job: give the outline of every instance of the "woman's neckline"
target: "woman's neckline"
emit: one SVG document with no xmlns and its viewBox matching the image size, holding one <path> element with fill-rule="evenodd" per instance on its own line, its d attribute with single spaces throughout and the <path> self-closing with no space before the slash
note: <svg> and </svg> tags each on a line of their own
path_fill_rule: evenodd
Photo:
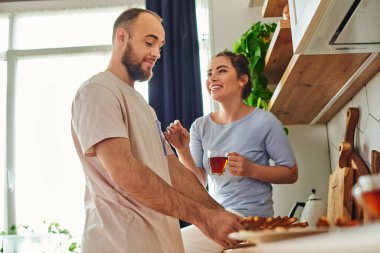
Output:
<svg viewBox="0 0 380 253">
<path fill-rule="evenodd" d="M 254 114 L 257 109 L 256 107 L 253 107 L 253 110 L 248 113 L 242 117 L 235 120 L 231 122 L 224 124 L 219 123 L 215 122 L 211 115 L 213 114 L 209 112 L 208 117 L 213 124 L 217 126 L 223 126 L 221 127 L 227 126 L 238 123 L 239 122 L 246 120 L 248 118 L 253 114 Z"/>
</svg>

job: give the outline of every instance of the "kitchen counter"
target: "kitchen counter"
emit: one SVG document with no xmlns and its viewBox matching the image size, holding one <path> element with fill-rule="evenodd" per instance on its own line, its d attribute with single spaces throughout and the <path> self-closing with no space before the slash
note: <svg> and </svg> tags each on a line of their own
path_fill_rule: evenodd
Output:
<svg viewBox="0 0 380 253">
<path fill-rule="evenodd" d="M 264 243 L 254 246 L 245 248 L 229 250 L 225 250 L 224 253 L 264 253 L 268 252 L 273 253 L 273 252 L 290 253 L 319 253 L 323 252 L 344 253 L 355 253 L 359 252 L 368 253 L 380 253 L 380 222 L 376 223 L 354 228 L 344 228 L 326 233 L 322 234 L 308 236 L 295 239 L 279 241 L 278 242 Z"/>
</svg>

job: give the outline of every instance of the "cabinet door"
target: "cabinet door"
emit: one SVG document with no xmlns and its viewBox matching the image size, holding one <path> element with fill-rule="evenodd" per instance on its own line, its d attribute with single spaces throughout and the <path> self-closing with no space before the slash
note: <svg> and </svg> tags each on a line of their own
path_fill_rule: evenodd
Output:
<svg viewBox="0 0 380 253">
<path fill-rule="evenodd" d="M 306 43 L 305 38 L 307 38 L 308 34 L 311 34 L 312 29 L 316 24 L 316 18 L 317 11 L 320 11 L 323 4 L 329 1 L 323 0 L 288 0 L 290 13 L 291 29 L 293 45 L 293 49 L 294 53 L 299 54 L 302 50 Z"/>
</svg>

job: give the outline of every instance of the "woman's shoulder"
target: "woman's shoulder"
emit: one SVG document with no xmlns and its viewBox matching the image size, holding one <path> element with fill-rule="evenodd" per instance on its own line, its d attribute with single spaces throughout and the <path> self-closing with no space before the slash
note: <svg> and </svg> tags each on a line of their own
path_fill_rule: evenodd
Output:
<svg viewBox="0 0 380 253">
<path fill-rule="evenodd" d="M 255 108 L 256 114 L 262 118 L 262 120 L 267 121 L 278 121 L 277 117 L 271 112 L 260 108 Z"/>
<path fill-rule="evenodd" d="M 190 132 L 195 133 L 201 134 L 202 136 L 205 132 L 206 127 L 208 130 L 210 123 L 210 114 L 208 114 L 203 116 L 202 116 L 198 118 L 192 123 L 190 128 Z"/>
<path fill-rule="evenodd" d="M 199 117 L 192 123 L 192 127 L 201 127 L 205 125 L 210 117 L 210 114 L 209 114 Z"/>
</svg>

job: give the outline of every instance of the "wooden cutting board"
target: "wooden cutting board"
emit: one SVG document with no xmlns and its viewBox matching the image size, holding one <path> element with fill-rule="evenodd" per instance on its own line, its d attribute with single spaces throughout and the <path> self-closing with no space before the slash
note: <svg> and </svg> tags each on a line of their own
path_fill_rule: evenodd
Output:
<svg viewBox="0 0 380 253">
<path fill-rule="evenodd" d="M 348 167 L 340 168 L 339 167 L 329 176 L 328 206 L 327 217 L 331 223 L 335 223 L 338 218 L 341 217 L 345 218 L 347 220 L 351 220 L 353 205 L 352 189 L 354 181 L 354 173 L 353 169 Z"/>
<path fill-rule="evenodd" d="M 377 150 L 372 150 L 371 155 L 371 173 L 374 174 L 378 174 L 380 171 L 380 152 L 376 151 Z"/>
<path fill-rule="evenodd" d="M 355 107 L 351 107 L 347 109 L 346 120 L 346 127 L 344 139 L 339 148 L 340 153 L 339 160 L 339 167 L 341 168 L 348 167 L 352 168 L 356 170 L 355 177 L 356 175 L 355 182 L 357 181 L 358 177 L 369 174 L 369 170 L 366 164 L 363 159 L 359 156 L 354 147 L 355 132 L 359 119 L 359 109 Z"/>
</svg>

